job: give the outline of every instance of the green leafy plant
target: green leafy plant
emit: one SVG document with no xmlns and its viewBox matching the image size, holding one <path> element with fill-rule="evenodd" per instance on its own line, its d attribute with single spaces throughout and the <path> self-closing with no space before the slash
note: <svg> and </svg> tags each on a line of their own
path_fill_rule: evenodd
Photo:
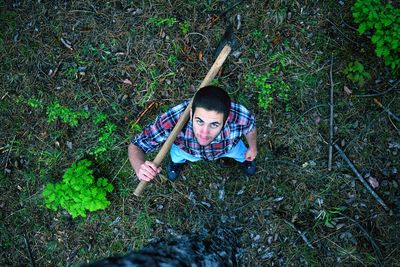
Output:
<svg viewBox="0 0 400 267">
<path fill-rule="evenodd" d="M 60 208 L 67 210 L 70 215 L 74 218 L 79 216 L 86 217 L 86 211 L 92 211 L 103 210 L 109 206 L 110 204 L 106 197 L 107 193 L 113 191 L 113 185 L 109 183 L 106 178 L 100 178 L 96 179 L 93 175 L 93 171 L 89 169 L 92 163 L 90 160 L 81 160 L 74 164 L 64 173 L 62 181 L 56 184 L 50 183 L 46 186 L 42 193 L 46 207 L 55 211 L 56 211 Z"/>
<path fill-rule="evenodd" d="M 284 81 L 280 80 L 275 80 L 276 68 L 272 68 L 270 72 L 263 74 L 259 75 L 251 73 L 246 75 L 245 80 L 248 87 L 254 86 L 258 92 L 258 104 L 260 108 L 267 110 L 271 105 L 275 97 L 284 102 L 285 106 L 285 111 L 289 112 L 291 108 L 290 107 L 289 98 L 290 88 L 288 84 Z"/>
<path fill-rule="evenodd" d="M 368 31 L 372 32 L 371 40 L 375 47 L 376 56 L 383 57 L 386 65 L 391 67 L 391 70 L 398 71 L 400 67 L 400 9 L 393 7 L 390 3 L 384 5 L 381 0 L 356 0 L 352 8 L 352 14 L 355 22 L 359 24 L 358 31 L 361 35 Z"/>
<path fill-rule="evenodd" d="M 113 135 L 117 127 L 115 124 L 108 122 L 105 125 L 100 128 L 99 129 L 99 136 L 97 145 L 90 153 L 90 154 L 95 156 L 97 160 L 101 155 L 110 150 L 117 140 L 116 139 Z"/>
<path fill-rule="evenodd" d="M 273 65 L 268 72 L 262 74 L 258 74 L 250 73 L 245 76 L 245 86 L 248 88 L 256 87 L 255 88 L 258 93 L 258 104 L 260 108 L 267 110 L 271 105 L 274 100 L 280 101 L 284 104 L 286 112 L 290 112 L 291 108 L 289 100 L 289 94 L 291 90 L 290 86 L 280 77 L 283 70 L 287 68 L 288 63 L 287 56 L 283 53 L 276 53 L 271 56 L 271 60 L 273 63 Z"/>
<path fill-rule="evenodd" d="M 364 85 L 366 81 L 371 79 L 371 75 L 366 71 L 363 65 L 359 61 L 355 61 L 348 64 L 344 71 L 345 74 L 348 79 L 354 82 L 360 86 Z"/>
<path fill-rule="evenodd" d="M 317 217 L 316 218 L 316 222 L 314 226 L 315 227 L 322 222 L 325 226 L 331 226 L 333 221 L 335 221 L 336 217 L 343 211 L 346 209 L 343 207 L 333 207 L 326 210 L 321 210 Z"/>
<path fill-rule="evenodd" d="M 169 26 L 167 27 L 172 27 L 176 22 L 177 24 L 177 19 L 173 17 L 169 18 L 161 18 L 157 16 L 153 16 L 155 17 L 150 17 L 147 22 L 149 24 L 150 24 L 154 25 L 158 27 L 165 25 Z"/>
<path fill-rule="evenodd" d="M 261 31 L 257 29 L 253 30 L 250 34 L 253 38 L 259 39 L 263 37 L 264 33 Z"/>
<path fill-rule="evenodd" d="M 190 30 L 190 25 L 189 21 L 186 20 L 181 24 L 180 29 L 183 34 L 187 34 Z"/>
<path fill-rule="evenodd" d="M 77 78 L 78 70 L 78 65 L 74 62 L 70 63 L 64 65 L 66 66 L 63 66 L 63 71 L 64 71 L 67 78 L 72 80 Z"/>
<path fill-rule="evenodd" d="M 27 104 L 31 107 L 35 109 L 43 108 L 43 104 L 42 104 L 41 100 L 39 100 L 35 98 L 30 98 L 27 100 Z"/>
<path fill-rule="evenodd" d="M 170 55 L 167 60 L 167 61 L 171 67 L 176 67 L 176 62 L 177 64 L 178 58 L 174 55 Z"/>
<path fill-rule="evenodd" d="M 105 114 L 100 112 L 93 119 L 93 123 L 96 125 L 100 126 L 98 132 L 98 139 L 97 144 L 94 148 L 93 147 L 89 153 L 89 154 L 94 155 L 96 159 L 98 159 L 103 156 L 105 152 L 109 151 L 115 144 L 117 141 L 116 137 L 114 135 L 115 131 L 118 127 L 116 125 L 112 123 L 107 121 L 109 117 Z"/>
<path fill-rule="evenodd" d="M 49 106 L 47 110 L 48 120 L 49 123 L 53 122 L 58 119 L 61 119 L 63 123 L 65 123 L 73 127 L 78 125 L 78 120 L 82 118 L 88 118 L 90 114 L 89 113 L 89 112 L 83 110 L 79 111 L 73 111 L 68 108 L 61 105 L 57 102 L 54 102 Z"/>
</svg>

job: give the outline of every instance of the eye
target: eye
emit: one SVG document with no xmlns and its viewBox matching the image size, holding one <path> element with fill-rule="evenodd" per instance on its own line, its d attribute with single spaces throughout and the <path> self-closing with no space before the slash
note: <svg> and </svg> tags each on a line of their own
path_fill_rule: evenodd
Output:
<svg viewBox="0 0 400 267">
<path fill-rule="evenodd" d="M 196 119 L 196 123 L 201 126 L 205 123 L 201 120 L 199 119 L 198 119 Z"/>
<path fill-rule="evenodd" d="M 219 127 L 219 123 L 212 123 L 211 125 L 211 129 L 212 127 L 214 129 Z"/>
</svg>

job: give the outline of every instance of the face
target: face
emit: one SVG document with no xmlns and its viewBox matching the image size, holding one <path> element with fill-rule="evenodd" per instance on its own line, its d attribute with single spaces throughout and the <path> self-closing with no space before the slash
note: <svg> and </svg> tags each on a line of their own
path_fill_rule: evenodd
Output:
<svg viewBox="0 0 400 267">
<path fill-rule="evenodd" d="M 200 107 L 197 107 L 192 117 L 191 117 L 193 124 L 193 128 L 195 137 L 200 145 L 205 146 L 211 143 L 215 138 L 219 134 L 223 127 L 223 114 L 215 111 L 211 111 Z M 192 115 L 192 112 L 189 113 Z"/>
</svg>

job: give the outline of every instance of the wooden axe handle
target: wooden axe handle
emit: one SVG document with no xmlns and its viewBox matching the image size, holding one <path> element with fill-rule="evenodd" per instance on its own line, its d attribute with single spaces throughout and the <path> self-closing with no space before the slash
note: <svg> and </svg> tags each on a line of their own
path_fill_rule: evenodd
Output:
<svg viewBox="0 0 400 267">
<path fill-rule="evenodd" d="M 190 108 L 192 103 L 192 99 L 189 104 L 179 119 L 173 130 L 161 148 L 153 161 L 159 167 L 161 163 L 170 149 L 177 136 L 182 129 L 186 123 L 189 117 Z M 209 85 L 219 71 L 224 62 L 231 51 L 231 47 L 229 45 L 225 45 L 225 46 L 222 50 L 204 79 L 200 85 L 199 89 L 208 85 Z M 146 181 L 140 181 L 134 192 L 134 196 L 140 196 L 145 187 L 147 183 Z"/>
</svg>

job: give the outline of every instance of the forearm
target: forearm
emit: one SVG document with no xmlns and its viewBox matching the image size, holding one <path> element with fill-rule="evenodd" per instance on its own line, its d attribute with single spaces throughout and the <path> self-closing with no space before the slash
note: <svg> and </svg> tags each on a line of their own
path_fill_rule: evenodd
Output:
<svg viewBox="0 0 400 267">
<path fill-rule="evenodd" d="M 249 145 L 249 149 L 257 151 L 257 130 L 255 127 L 252 131 L 245 136 L 248 144 Z"/>
<path fill-rule="evenodd" d="M 134 145 L 131 142 L 128 147 L 128 156 L 130 163 L 132 167 L 136 173 L 137 175 L 139 172 L 140 167 L 145 161 L 145 155 L 143 151 L 138 147 Z"/>
</svg>

